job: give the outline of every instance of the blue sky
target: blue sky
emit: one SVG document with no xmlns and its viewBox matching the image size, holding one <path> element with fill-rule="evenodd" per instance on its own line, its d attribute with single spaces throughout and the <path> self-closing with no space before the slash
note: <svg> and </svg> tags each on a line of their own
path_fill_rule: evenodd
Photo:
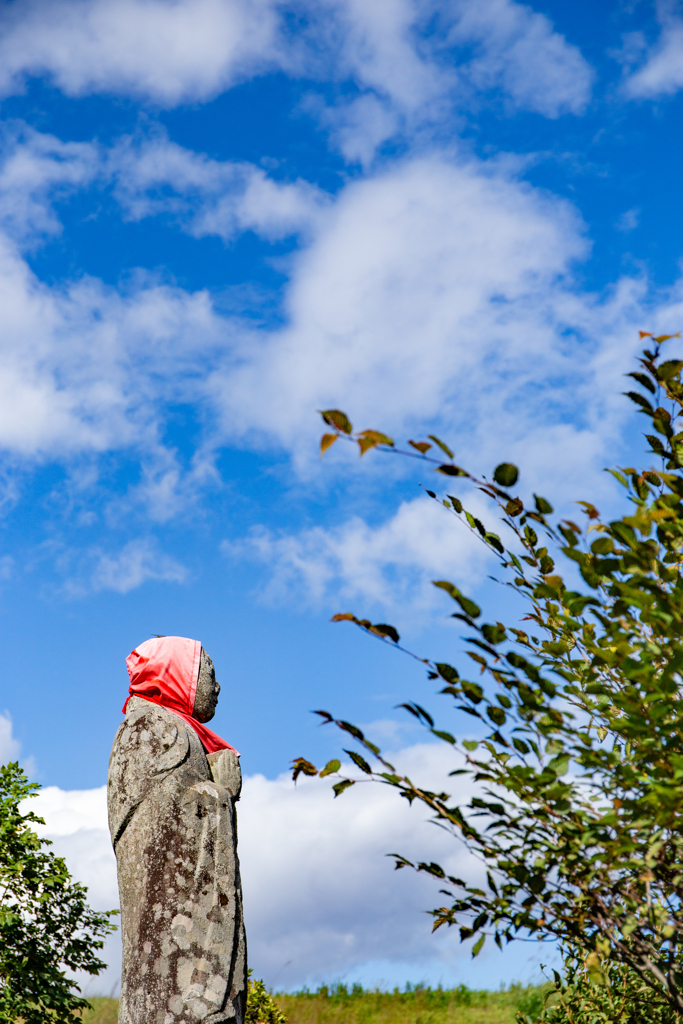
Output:
<svg viewBox="0 0 683 1024">
<path fill-rule="evenodd" d="M 331 977 L 496 982 L 530 972 L 528 952 L 488 956 L 472 968 L 454 940 L 432 940 L 419 910 L 431 905 L 431 888 L 392 874 L 379 854 L 404 842 L 433 843 L 429 827 L 376 814 L 376 827 L 363 831 L 350 793 L 343 813 L 304 786 L 298 803 L 279 778 L 295 755 L 325 760 L 338 750 L 335 736 L 317 728 L 309 709 L 327 706 L 436 772 L 440 756 L 392 708 L 408 696 L 439 707 L 420 668 L 328 618 L 347 609 L 395 624 L 417 650 L 457 662 L 459 638 L 429 580 L 445 576 L 500 608 L 485 559 L 418 489 L 429 481 L 421 467 L 336 447 L 320 462 L 318 408 L 341 407 L 358 423 L 404 438 L 435 431 L 450 440 L 460 462 L 483 473 L 505 458 L 521 466 L 523 490 L 541 490 L 561 508 L 582 497 L 616 509 L 619 499 L 602 468 L 639 457 L 639 424 L 619 392 L 637 349 L 638 329 L 673 332 L 683 326 L 680 160 L 683 74 L 683 7 L 676 3 L 517 3 L 512 0 L 282 0 L 25 0 L 0 6 L 0 322 L 1 588 L 3 754 L 20 754 L 51 795 L 49 826 L 103 906 L 115 899 L 101 822 L 86 826 L 106 778 L 108 753 L 127 688 L 124 659 L 133 646 L 155 633 L 196 636 L 213 656 L 223 691 L 214 727 L 239 748 L 264 817 L 245 809 L 248 850 L 271 849 L 271 859 L 252 869 L 252 956 L 256 971 L 284 986 Z M 279 850 L 264 816 L 286 804 L 293 840 Z M 319 843 L 336 849 L 301 871 L 301 855 Z M 273 856 L 292 900 L 267 917 L 282 883 Z M 346 848 L 341 837 L 356 827 L 358 846 Z"/>
</svg>

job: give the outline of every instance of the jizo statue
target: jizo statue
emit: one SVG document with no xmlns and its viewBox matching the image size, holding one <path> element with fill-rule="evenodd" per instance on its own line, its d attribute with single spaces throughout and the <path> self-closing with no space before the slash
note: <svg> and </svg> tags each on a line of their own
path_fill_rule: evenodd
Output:
<svg viewBox="0 0 683 1024">
<path fill-rule="evenodd" d="M 115 737 L 110 762 L 108 784 L 109 825 L 117 861 L 123 945 L 123 961 L 119 1013 L 119 1024 L 180 1024 L 232 1022 L 243 1024 L 246 1001 L 246 949 L 238 858 L 235 804 L 240 795 L 241 777 L 238 752 L 203 725 L 213 717 L 220 690 L 211 660 L 198 641 L 177 637 L 160 637 L 143 642 L 127 659 L 131 690 L 124 709 L 126 716 Z"/>
</svg>

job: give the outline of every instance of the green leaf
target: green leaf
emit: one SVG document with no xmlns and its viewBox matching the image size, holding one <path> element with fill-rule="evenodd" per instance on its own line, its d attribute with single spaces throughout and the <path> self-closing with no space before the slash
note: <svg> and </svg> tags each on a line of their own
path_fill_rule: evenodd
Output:
<svg viewBox="0 0 683 1024">
<path fill-rule="evenodd" d="M 505 550 L 500 538 L 498 535 L 490 531 L 485 531 L 485 540 L 497 551 L 501 554 L 503 554 Z"/>
<path fill-rule="evenodd" d="M 628 487 L 628 481 L 626 477 L 620 472 L 611 468 L 605 470 L 615 477 L 624 487 Z M 660 444 L 661 448 L 661 442 L 657 442 Z"/>
<path fill-rule="evenodd" d="M 463 609 L 467 615 L 474 619 L 478 617 L 481 613 L 479 606 L 469 599 L 462 595 L 458 588 L 448 581 L 432 581 L 433 585 L 445 590 Z"/>
<path fill-rule="evenodd" d="M 538 512 L 543 515 L 551 514 L 554 510 L 552 505 L 544 498 L 538 495 L 534 494 L 535 505 Z"/>
<path fill-rule="evenodd" d="M 375 624 L 371 626 L 371 631 L 381 636 L 389 636 L 395 643 L 399 642 L 400 638 L 399 634 L 393 626 L 386 624 Z"/>
<path fill-rule="evenodd" d="M 453 496 L 449 494 L 448 496 L 453 506 L 454 510 L 458 513 L 462 513 L 463 509 L 462 502 L 458 498 Z"/>
<path fill-rule="evenodd" d="M 335 798 L 339 796 L 344 791 L 351 786 L 355 784 L 353 780 L 344 779 L 340 782 L 336 784 L 332 787 L 334 792 Z"/>
<path fill-rule="evenodd" d="M 552 759 L 548 767 L 559 777 L 560 777 L 566 774 L 569 768 L 570 758 L 568 755 L 559 755 Z"/>
<path fill-rule="evenodd" d="M 631 400 L 631 401 L 640 406 L 643 410 L 653 416 L 655 411 L 649 401 L 637 392 L 627 392 L 623 394 Z"/>
<path fill-rule="evenodd" d="M 507 488 L 514 486 L 518 479 L 519 472 L 516 466 L 510 463 L 501 463 L 495 468 L 493 476 L 495 481 L 499 486 Z"/>
<path fill-rule="evenodd" d="M 668 381 L 680 374 L 681 368 L 683 368 L 683 360 L 668 360 L 661 363 L 658 368 L 658 378 L 663 381 Z M 633 373 L 631 376 L 635 376 Z"/>
<path fill-rule="evenodd" d="M 352 760 L 356 766 L 366 774 L 371 775 L 373 774 L 370 766 L 361 755 L 354 751 L 345 749 L 344 751 Z"/>
<path fill-rule="evenodd" d="M 319 772 L 320 777 L 324 777 L 330 774 L 338 772 L 341 766 L 340 760 L 334 759 L 329 761 L 323 769 Z"/>
<path fill-rule="evenodd" d="M 497 726 L 501 726 L 505 724 L 507 717 L 505 712 L 502 708 L 492 705 L 488 707 L 486 712 L 488 716 Z"/>
<path fill-rule="evenodd" d="M 429 438 L 441 448 L 448 457 L 452 459 L 455 456 L 448 446 L 437 437 L 434 435 L 428 435 Z"/>
<path fill-rule="evenodd" d="M 631 377 L 647 389 L 654 394 L 656 391 L 656 385 L 647 375 L 637 372 L 633 372 L 626 375 Z"/>
<path fill-rule="evenodd" d="M 448 683 L 454 683 L 458 681 L 459 677 L 457 670 L 447 663 L 435 663 L 435 666 L 440 676 Z"/>
<path fill-rule="evenodd" d="M 466 740 L 463 741 L 463 745 L 467 750 L 471 752 L 477 749 L 479 745 L 479 742 Z"/>
<path fill-rule="evenodd" d="M 479 938 L 475 943 L 472 949 L 472 958 L 476 957 L 480 952 L 483 947 L 485 941 L 486 935 L 482 933 Z"/>
<path fill-rule="evenodd" d="M 464 696 L 469 700 L 476 704 L 480 703 L 483 698 L 483 691 L 480 686 L 472 682 L 462 679 L 461 686 Z"/>
<path fill-rule="evenodd" d="M 505 628 L 500 622 L 494 625 L 490 624 L 482 624 L 481 631 L 486 640 L 491 644 L 496 645 L 506 639 L 506 632 Z"/>
<path fill-rule="evenodd" d="M 435 468 L 437 471 L 445 475 L 457 477 L 469 475 L 464 470 L 457 466 L 448 464 L 443 464 Z"/>
</svg>

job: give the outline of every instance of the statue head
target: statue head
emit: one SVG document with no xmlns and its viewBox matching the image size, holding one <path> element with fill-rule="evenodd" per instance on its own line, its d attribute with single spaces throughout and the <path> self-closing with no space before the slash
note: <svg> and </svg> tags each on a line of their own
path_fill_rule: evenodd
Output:
<svg viewBox="0 0 683 1024">
<path fill-rule="evenodd" d="M 203 723 L 210 721 L 214 716 L 220 690 L 220 685 L 217 683 L 213 661 L 202 647 L 192 717 Z"/>
</svg>

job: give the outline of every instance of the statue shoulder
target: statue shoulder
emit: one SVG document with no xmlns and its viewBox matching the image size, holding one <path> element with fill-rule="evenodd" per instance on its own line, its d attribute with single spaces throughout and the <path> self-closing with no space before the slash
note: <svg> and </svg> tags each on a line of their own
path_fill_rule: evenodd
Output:
<svg viewBox="0 0 683 1024">
<path fill-rule="evenodd" d="M 110 775 L 116 761 L 121 768 L 135 764 L 135 769 L 148 777 L 172 770 L 187 758 L 190 744 L 188 727 L 183 720 L 166 709 L 141 698 L 132 698 L 128 712 L 115 738 L 110 765 Z"/>
<path fill-rule="evenodd" d="M 108 802 L 110 831 L 115 846 L 135 811 L 153 787 L 186 761 L 190 753 L 190 742 L 188 728 L 182 719 L 163 708 L 138 698 L 129 710 L 115 737 L 109 765 L 108 782 Z"/>
</svg>

